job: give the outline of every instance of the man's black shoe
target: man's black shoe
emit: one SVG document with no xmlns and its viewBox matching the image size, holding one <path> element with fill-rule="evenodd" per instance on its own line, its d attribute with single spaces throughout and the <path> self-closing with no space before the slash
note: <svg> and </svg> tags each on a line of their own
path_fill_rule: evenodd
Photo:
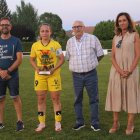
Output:
<svg viewBox="0 0 140 140">
<path fill-rule="evenodd" d="M 75 127 L 74 125 L 73 130 L 79 130 L 84 127 L 85 127 L 85 124 L 75 124 Z"/>
<path fill-rule="evenodd" d="M 93 124 L 95 125 L 91 125 L 91 128 L 95 131 L 100 131 L 101 130 L 98 124 Z"/>
</svg>

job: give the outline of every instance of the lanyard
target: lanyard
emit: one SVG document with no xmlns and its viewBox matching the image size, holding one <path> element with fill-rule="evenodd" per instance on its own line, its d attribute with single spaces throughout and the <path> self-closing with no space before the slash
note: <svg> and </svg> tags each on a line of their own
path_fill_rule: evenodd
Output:
<svg viewBox="0 0 140 140">
<path fill-rule="evenodd" d="M 77 42 L 75 38 L 75 44 L 78 56 L 80 55 L 81 51 L 82 42 L 78 43 Z"/>
<path fill-rule="evenodd" d="M 82 37 L 79 44 L 78 42 L 77 44 L 76 37 L 75 40 L 75 44 L 78 56 L 81 54 L 81 48 L 83 41 L 84 37 Z"/>
</svg>

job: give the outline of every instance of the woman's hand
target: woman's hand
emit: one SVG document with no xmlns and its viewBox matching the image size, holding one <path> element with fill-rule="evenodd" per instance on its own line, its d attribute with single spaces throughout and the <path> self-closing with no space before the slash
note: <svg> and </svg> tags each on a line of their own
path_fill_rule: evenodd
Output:
<svg viewBox="0 0 140 140">
<path fill-rule="evenodd" d="M 126 70 L 128 71 L 124 71 L 126 75 L 125 79 L 126 78 L 128 78 L 132 73 L 133 72 Z"/>
<path fill-rule="evenodd" d="M 53 68 L 48 71 L 50 71 L 50 75 L 52 75 L 54 73 L 55 69 Z"/>
<path fill-rule="evenodd" d="M 119 70 L 119 72 L 122 78 L 127 78 L 133 73 L 131 71 L 125 70 Z"/>
</svg>

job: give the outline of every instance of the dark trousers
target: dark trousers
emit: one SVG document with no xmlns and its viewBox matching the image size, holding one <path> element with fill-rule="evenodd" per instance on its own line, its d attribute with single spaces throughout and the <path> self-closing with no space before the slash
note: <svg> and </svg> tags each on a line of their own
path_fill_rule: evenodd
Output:
<svg viewBox="0 0 140 140">
<path fill-rule="evenodd" d="M 98 93 L 98 79 L 96 69 L 93 70 L 89 72 L 83 73 L 76 73 L 74 72 L 72 73 L 73 77 L 73 81 L 75 93 L 75 98 L 74 107 L 76 115 L 76 123 L 80 124 L 84 124 L 84 120 L 82 107 L 83 105 L 82 106 L 83 96 L 83 92 L 84 86 L 86 89 L 88 94 L 89 100 L 90 109 L 91 115 L 91 123 L 92 125 L 97 124 L 99 124 L 99 115 L 98 106 L 99 102 Z"/>
</svg>

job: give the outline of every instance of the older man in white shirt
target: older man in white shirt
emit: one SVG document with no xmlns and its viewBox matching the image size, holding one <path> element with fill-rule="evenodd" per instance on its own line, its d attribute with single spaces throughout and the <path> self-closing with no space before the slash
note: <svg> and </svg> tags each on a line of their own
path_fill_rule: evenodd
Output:
<svg viewBox="0 0 140 140">
<path fill-rule="evenodd" d="M 76 123 L 74 127 L 73 128 L 74 130 L 78 130 L 84 127 L 85 126 L 82 108 L 83 94 L 83 90 L 85 86 L 86 89 L 89 97 L 89 101 L 91 114 L 91 127 L 94 131 L 98 131 L 100 130 L 99 121 L 99 116 L 98 105 L 99 101 L 98 96 L 98 79 L 96 70 L 96 66 L 97 66 L 99 61 L 103 58 L 104 55 L 103 50 L 99 41 L 97 37 L 93 35 L 85 33 L 84 34 L 84 29 L 85 27 L 83 22 L 81 21 L 75 21 L 72 28 L 73 30 L 73 34 L 74 36 L 68 40 L 66 48 L 66 58 L 69 62 L 69 67 L 70 71 L 72 71 L 73 80 L 75 93 L 75 100 L 74 105 L 76 116 Z"/>
</svg>

